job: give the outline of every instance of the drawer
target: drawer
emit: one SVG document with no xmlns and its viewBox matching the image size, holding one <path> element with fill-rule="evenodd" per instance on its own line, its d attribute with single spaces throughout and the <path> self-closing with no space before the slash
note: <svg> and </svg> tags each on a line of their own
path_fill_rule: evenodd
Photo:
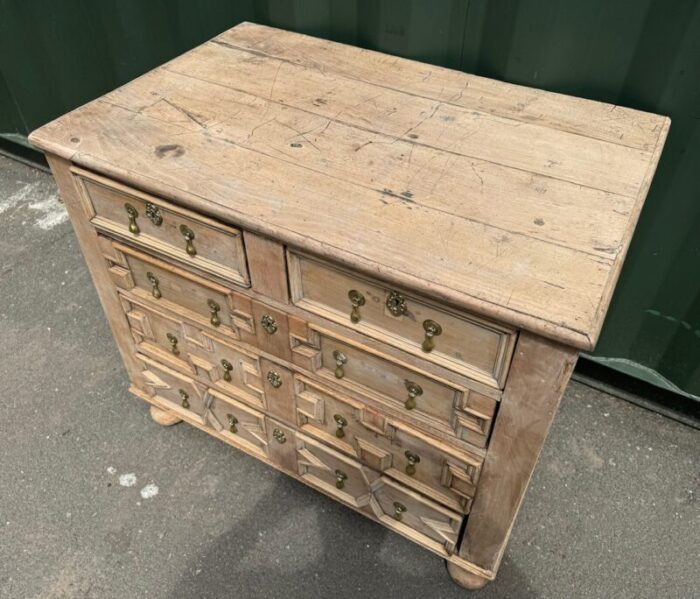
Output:
<svg viewBox="0 0 700 599">
<path fill-rule="evenodd" d="M 387 526 L 429 547 L 427 539 L 431 540 L 434 547 L 440 547 L 449 555 L 454 552 L 463 518 L 459 515 L 386 477 L 382 477 L 380 485 L 375 485 L 374 500 L 372 507 L 378 520 Z"/>
<path fill-rule="evenodd" d="M 350 398 L 301 375 L 295 375 L 297 425 L 304 434 L 318 439 L 375 470 L 387 475 L 452 509 L 467 513 L 471 505 L 484 457 L 474 453 L 461 451 L 423 435 L 400 421 L 390 418 L 362 402 Z"/>
<path fill-rule="evenodd" d="M 241 286 L 250 287 L 250 279 L 247 267 L 245 250 L 241 231 L 110 180 L 77 168 L 72 168 L 81 192 L 82 205 L 91 223 L 100 230 L 128 240 L 132 243 L 204 272 Z"/>
<path fill-rule="evenodd" d="M 436 377 L 429 373 L 335 334 L 310 323 L 303 345 L 296 337 L 297 347 L 293 348 L 294 360 L 298 365 L 319 375 L 328 381 L 342 386 L 354 396 L 366 397 L 378 403 L 402 419 L 428 431 L 435 429 L 445 434 L 482 447 L 486 446 L 497 402 L 470 389 Z"/>
<path fill-rule="evenodd" d="M 207 403 L 204 418 L 206 424 L 220 434 L 225 437 L 227 441 L 258 457 L 268 458 L 268 447 L 266 419 L 263 414 L 211 388 L 207 392 Z"/>
<path fill-rule="evenodd" d="M 188 421 L 196 423 L 206 430 L 213 429 L 218 435 L 231 444 L 259 458 L 269 459 L 266 421 L 263 414 L 214 389 L 209 388 L 147 357 L 138 355 L 144 367 L 143 375 L 146 386 L 145 392 L 149 397 Z"/>
<path fill-rule="evenodd" d="M 438 304 L 300 253 L 289 251 L 288 264 L 292 301 L 301 308 L 354 329 L 386 343 L 497 388 L 503 388 L 517 335 L 514 330 Z"/>
<path fill-rule="evenodd" d="M 145 391 L 152 397 L 167 405 L 168 408 L 182 416 L 203 424 L 207 397 L 205 386 L 198 383 L 190 377 L 175 371 L 144 356 L 138 356 L 144 367 L 143 375 L 146 386 Z"/>
<path fill-rule="evenodd" d="M 336 499 L 362 512 L 433 550 L 448 556 L 454 552 L 462 520 L 462 516 L 406 488 L 394 481 L 304 435 L 297 434 L 295 439 L 297 458 L 297 474 L 303 481 Z"/>
<path fill-rule="evenodd" d="M 234 290 L 202 277 L 107 237 L 99 236 L 99 242 L 104 256 L 108 262 L 110 274 L 116 286 L 176 314 L 218 334 L 252 345 L 264 351 L 289 361 L 291 357 L 287 315 Z"/>
<path fill-rule="evenodd" d="M 360 509 L 368 505 L 371 495 L 371 485 L 380 478 L 380 474 L 310 438 L 296 434 L 297 473 L 302 479 L 313 486 L 321 489 L 331 496 L 356 508 Z"/>
<path fill-rule="evenodd" d="M 217 337 L 208 330 L 181 319 L 132 295 L 120 294 L 121 303 L 129 324 L 137 351 L 190 376 L 227 395 L 260 409 L 266 408 L 260 358 L 254 353 Z"/>
</svg>

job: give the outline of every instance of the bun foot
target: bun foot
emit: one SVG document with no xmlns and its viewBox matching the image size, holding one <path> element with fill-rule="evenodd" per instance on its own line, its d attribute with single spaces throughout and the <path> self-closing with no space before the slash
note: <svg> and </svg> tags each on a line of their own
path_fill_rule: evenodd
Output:
<svg viewBox="0 0 700 599">
<path fill-rule="evenodd" d="M 491 581 L 488 578 L 462 568 L 452 562 L 446 561 L 446 567 L 449 574 L 453 581 L 464 588 L 470 590 L 477 590 L 482 588 Z"/>
<path fill-rule="evenodd" d="M 182 421 L 179 417 L 171 413 L 161 409 L 155 406 L 150 406 L 150 415 L 153 420 L 158 424 L 164 426 L 171 426 L 176 424 Z"/>
</svg>

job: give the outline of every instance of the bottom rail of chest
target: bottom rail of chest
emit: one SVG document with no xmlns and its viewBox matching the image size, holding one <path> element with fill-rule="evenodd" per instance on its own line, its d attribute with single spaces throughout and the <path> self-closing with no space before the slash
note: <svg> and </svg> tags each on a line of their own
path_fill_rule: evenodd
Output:
<svg viewBox="0 0 700 599">
<path fill-rule="evenodd" d="M 482 569 L 456 554 L 465 517 L 419 494 L 396 481 L 366 466 L 312 438 L 245 405 L 222 396 L 204 406 L 194 406 L 199 399 L 184 388 L 177 388 L 177 397 L 164 399 L 157 393 L 145 391 L 133 385 L 129 388 L 131 393 L 156 407 L 154 420 L 161 424 L 172 424 L 182 420 L 231 445 L 321 492 L 433 552 L 446 560 L 449 573 L 455 581 L 468 588 L 479 588 L 494 578 L 495 574 Z"/>
</svg>

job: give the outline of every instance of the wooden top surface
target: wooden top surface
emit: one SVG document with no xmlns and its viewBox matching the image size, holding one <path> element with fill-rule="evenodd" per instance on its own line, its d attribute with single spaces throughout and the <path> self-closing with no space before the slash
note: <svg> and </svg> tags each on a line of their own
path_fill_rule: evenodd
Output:
<svg viewBox="0 0 700 599">
<path fill-rule="evenodd" d="M 75 163 L 232 222 L 448 302 L 587 350 L 594 347 L 635 225 L 671 122 L 668 118 L 610 105 L 526 88 L 246 22 L 145 75 L 31 133 L 30 142 Z"/>
</svg>

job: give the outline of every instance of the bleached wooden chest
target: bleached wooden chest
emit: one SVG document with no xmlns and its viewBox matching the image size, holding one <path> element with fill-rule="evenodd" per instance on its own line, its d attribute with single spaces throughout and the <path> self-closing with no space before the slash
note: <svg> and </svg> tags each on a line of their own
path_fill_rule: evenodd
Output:
<svg viewBox="0 0 700 599">
<path fill-rule="evenodd" d="M 163 424 L 187 422 L 332 497 L 443 557 L 454 580 L 477 589 L 495 576 L 523 495 L 579 351 L 593 349 L 669 127 L 666 117 L 520 87 L 261 26 L 242 24 L 163 66 L 35 131 L 29 139 L 47 154 L 137 396 L 150 403 L 153 419 Z"/>
</svg>

